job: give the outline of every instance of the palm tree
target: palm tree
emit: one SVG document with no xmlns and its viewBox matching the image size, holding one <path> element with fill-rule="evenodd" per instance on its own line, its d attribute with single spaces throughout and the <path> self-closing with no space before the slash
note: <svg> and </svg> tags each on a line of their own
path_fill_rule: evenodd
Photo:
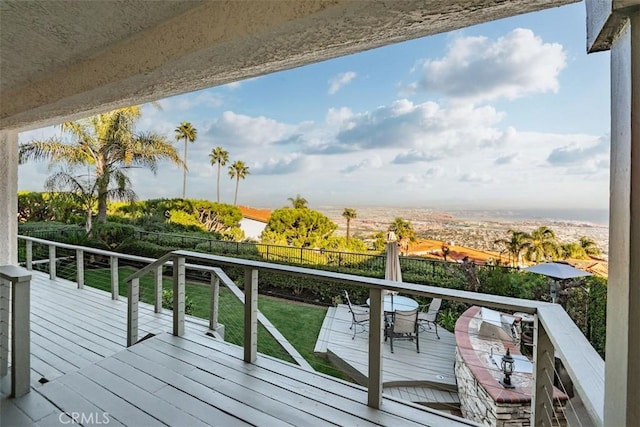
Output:
<svg viewBox="0 0 640 427">
<path fill-rule="evenodd" d="M 566 259 L 570 258 L 575 259 L 583 259 L 588 258 L 586 253 L 583 247 L 579 243 L 575 242 L 567 243 L 561 245 L 561 249 L 563 258 Z"/>
<path fill-rule="evenodd" d="M 294 209 L 302 209 L 307 208 L 308 201 L 305 198 L 298 194 L 295 198 L 291 197 L 287 199 L 291 202 Z"/>
<path fill-rule="evenodd" d="M 348 245 L 350 238 L 350 224 L 351 220 L 356 218 L 357 217 L 357 213 L 355 209 L 349 208 L 345 208 L 342 214 L 342 215 L 346 220 L 347 224 L 346 237 L 346 241 Z"/>
<path fill-rule="evenodd" d="M 527 233 L 520 231 L 511 229 L 507 231 L 511 236 L 507 239 L 498 239 L 493 243 L 504 245 L 506 251 L 509 255 L 509 259 L 512 266 L 516 266 L 522 263 L 522 252 L 528 248 L 530 244 L 530 237 Z"/>
<path fill-rule="evenodd" d="M 240 179 L 244 179 L 250 174 L 249 167 L 245 165 L 244 161 L 235 161 L 229 168 L 228 173 L 231 179 L 236 179 L 236 183 L 234 201 L 234 205 L 237 205 L 237 201 L 238 189 Z"/>
<path fill-rule="evenodd" d="M 92 222 L 93 210 L 98 200 L 98 186 L 99 182 L 96 178 L 92 181 L 89 177 L 85 180 L 66 171 L 59 171 L 47 179 L 45 183 L 45 189 L 53 192 L 60 191 L 67 192 L 76 202 L 82 206 L 86 214 L 85 229 L 88 234 L 92 229 Z M 130 179 L 119 170 L 114 172 L 115 177 L 116 187 L 109 188 L 107 191 L 107 200 L 124 200 L 132 202 L 136 200 L 136 195 L 130 187 Z"/>
<path fill-rule="evenodd" d="M 222 147 L 218 146 L 213 149 L 209 155 L 211 164 L 212 166 L 217 164 L 218 168 L 217 175 L 217 202 L 220 203 L 220 173 L 221 167 L 226 165 L 229 160 L 229 155 L 228 151 L 224 150 Z"/>
<path fill-rule="evenodd" d="M 197 136 L 197 130 L 188 122 L 182 122 L 180 126 L 175 129 L 175 137 L 178 141 L 182 139 L 184 140 L 184 155 L 183 162 L 184 160 L 183 175 L 183 185 L 182 198 L 185 199 L 186 197 L 186 185 L 187 163 L 187 150 L 188 142 L 193 143 Z"/>
<path fill-rule="evenodd" d="M 184 164 L 173 146 L 163 136 L 153 133 L 134 133 L 135 122 L 141 115 L 141 106 L 133 106 L 94 116 L 87 119 L 64 123 L 61 128 L 63 134 L 71 135 L 72 141 L 67 143 L 55 138 L 41 141 L 35 140 L 21 145 L 19 151 L 21 163 L 31 160 L 49 160 L 51 164 L 66 164 L 72 167 L 82 165 L 93 166 L 97 195 L 98 211 L 97 222 L 105 222 L 106 218 L 110 184 L 120 187 L 119 183 L 126 178 L 125 169 L 132 167 L 146 167 L 156 174 L 159 160 L 167 159 L 180 166 Z"/>
<path fill-rule="evenodd" d="M 408 253 L 408 246 L 410 241 L 415 241 L 415 232 L 412 225 L 410 221 L 405 220 L 400 217 L 396 217 L 390 226 L 389 225 L 388 231 L 394 232 L 398 240 L 399 245 L 402 253 Z"/>
<path fill-rule="evenodd" d="M 583 236 L 579 241 L 580 246 L 584 249 L 585 254 L 589 256 L 594 256 L 596 257 L 601 255 L 601 251 L 597 244 L 593 239 Z"/>
<path fill-rule="evenodd" d="M 536 263 L 547 260 L 549 258 L 554 259 L 558 257 L 559 253 L 559 245 L 556 239 L 555 233 L 549 228 L 545 226 L 540 226 L 529 234 L 529 240 L 530 244 L 527 248 L 525 256 L 530 261 L 536 262 Z"/>
</svg>

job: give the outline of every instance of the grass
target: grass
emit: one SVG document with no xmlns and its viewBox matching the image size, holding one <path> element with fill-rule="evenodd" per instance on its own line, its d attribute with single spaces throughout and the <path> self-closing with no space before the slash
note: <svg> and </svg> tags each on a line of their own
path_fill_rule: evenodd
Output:
<svg viewBox="0 0 640 427">
<path fill-rule="evenodd" d="M 330 375 L 346 379 L 344 375 L 324 358 L 314 354 L 313 350 L 326 313 L 326 308 L 260 295 L 258 301 L 260 310 L 316 370 Z M 225 325 L 225 341 L 239 345 L 243 345 L 243 305 L 226 287 L 221 287 L 219 295 L 219 323 Z M 210 288 L 206 284 L 190 281 L 186 282 L 186 298 L 191 301 L 192 308 L 191 315 L 205 319 L 209 319 L 210 301 Z M 258 337 L 258 351 L 286 361 L 293 362 L 293 360 L 272 336 L 259 324 Z M 85 269 L 85 284 L 111 293 L 110 280 L 110 269 Z M 154 299 L 154 275 L 146 275 L 140 278 L 140 300 L 153 305 Z M 119 267 L 119 295 L 126 296 L 127 290 L 125 279 L 136 270 L 130 267 Z M 58 275 L 75 281 L 75 267 L 58 268 Z M 164 278 L 163 289 L 172 290 L 172 280 Z"/>
</svg>

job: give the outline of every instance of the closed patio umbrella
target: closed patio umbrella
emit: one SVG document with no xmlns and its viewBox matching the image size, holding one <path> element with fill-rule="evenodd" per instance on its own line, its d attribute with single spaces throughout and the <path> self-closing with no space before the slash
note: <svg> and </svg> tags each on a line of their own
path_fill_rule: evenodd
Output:
<svg viewBox="0 0 640 427">
<path fill-rule="evenodd" d="M 393 232 L 389 232 L 387 237 L 386 254 L 385 279 L 400 282 L 402 282 L 402 276 L 399 257 L 399 250 L 397 240 L 395 235 Z M 387 293 L 391 294 L 391 304 L 393 309 L 393 296 L 398 293 L 395 291 L 384 291 Z"/>
</svg>

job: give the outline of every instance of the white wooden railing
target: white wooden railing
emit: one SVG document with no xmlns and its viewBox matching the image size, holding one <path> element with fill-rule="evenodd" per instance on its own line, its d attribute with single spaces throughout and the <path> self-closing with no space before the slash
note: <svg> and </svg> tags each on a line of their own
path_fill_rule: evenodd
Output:
<svg viewBox="0 0 640 427">
<path fill-rule="evenodd" d="M 407 283 L 398 282 L 313 269 L 219 256 L 188 251 L 174 251 L 157 260 L 141 257 L 53 242 L 29 237 L 18 236 L 27 243 L 26 267 L 30 269 L 32 262 L 32 243 L 49 245 L 50 275 L 55 278 L 50 265 L 55 265 L 55 247 L 61 247 L 76 250 L 76 259 L 78 263 L 78 287 L 82 287 L 83 282 L 81 261 L 83 252 L 109 256 L 112 273 L 118 275 L 113 265 L 120 258 L 151 264 L 127 278 L 129 313 L 128 343 L 132 344 L 137 341 L 137 328 L 135 322 L 137 311 L 136 281 L 144 274 L 160 270 L 165 263 L 173 263 L 174 309 L 173 333 L 181 336 L 184 332 L 184 302 L 185 273 L 187 266 L 209 269 L 213 266 L 233 266 L 245 269 L 244 288 L 244 360 L 253 363 L 257 356 L 257 333 L 258 317 L 257 300 L 260 271 L 273 272 L 293 276 L 299 276 L 369 289 L 371 320 L 369 335 L 369 370 L 368 405 L 377 409 L 381 406 L 382 386 L 383 289 L 419 296 L 434 297 L 508 311 L 518 311 L 535 315 L 534 360 L 535 384 L 532 403 L 532 424 L 538 426 L 549 425 L 549 415 L 553 409 L 552 392 L 553 388 L 554 356 L 560 358 L 568 372 L 576 390 L 595 425 L 603 425 L 604 399 L 604 362 L 561 306 L 555 304 Z M 117 278 L 112 277 L 112 295 L 117 299 Z M 221 278 L 221 271 L 213 268 L 212 284 Z M 156 308 L 161 310 L 161 296 L 156 293 Z M 215 325 L 216 321 L 210 318 L 210 324 Z"/>
<path fill-rule="evenodd" d="M 147 264 L 141 271 L 135 272 L 138 278 L 149 273 L 154 274 L 154 312 L 162 313 L 163 267 L 173 267 L 173 256 L 166 256 L 158 259 L 120 253 L 56 242 L 25 236 L 18 237 L 25 242 L 25 266 L 29 270 L 42 261 L 34 261 L 33 244 L 45 245 L 48 249 L 48 259 L 44 261 L 49 264 L 49 273 L 51 280 L 56 278 L 56 262 L 61 260 L 57 253 L 56 248 L 72 250 L 75 254 L 76 270 L 76 281 L 78 288 L 83 288 L 85 280 L 84 262 L 86 254 L 102 256 L 109 259 L 110 281 L 112 299 L 117 300 L 119 296 L 119 259 Z M 187 270 L 204 272 L 210 274 L 210 295 L 209 328 L 215 333 L 225 326 L 219 324 L 219 290 L 221 282 L 227 288 L 237 300 L 244 304 L 244 294 L 221 269 L 202 265 L 185 264 Z M 311 366 L 262 313 L 258 311 L 257 315 L 258 321 L 265 329 L 280 345 L 298 365 L 308 370 L 314 370 Z M 137 326 L 137 316 L 129 312 L 128 322 L 136 322 L 127 327 L 127 346 L 131 345 L 138 341 Z M 139 282 L 132 286 L 127 286 L 128 301 L 140 301 Z M 129 304 L 128 311 L 134 310 L 137 315 L 137 304 Z M 177 319 L 177 325 L 184 325 L 184 320 Z"/>
<path fill-rule="evenodd" d="M 16 397 L 22 396 L 30 391 L 30 286 L 31 274 L 23 268 L 7 265 L 0 267 L 0 378 L 5 376 L 8 372 L 9 329 L 11 329 L 11 396 Z"/>
</svg>

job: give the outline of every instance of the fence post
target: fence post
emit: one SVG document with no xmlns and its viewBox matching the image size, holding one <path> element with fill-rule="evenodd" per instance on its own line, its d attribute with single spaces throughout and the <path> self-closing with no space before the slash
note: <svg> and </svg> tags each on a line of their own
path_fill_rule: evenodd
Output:
<svg viewBox="0 0 640 427">
<path fill-rule="evenodd" d="M 300 251 L 300 264 L 304 263 L 303 262 L 303 249 L 301 246 Z"/>
<path fill-rule="evenodd" d="M 271 259 L 269 257 L 269 249 L 270 245 L 266 245 L 266 258 L 267 260 Z"/>
<path fill-rule="evenodd" d="M 27 270 L 13 266 L 0 266 L 0 331 L 2 336 L 0 340 L 0 374 L 6 375 L 8 368 L 9 329 L 7 325 L 11 324 L 11 396 L 17 398 L 29 393 L 30 389 L 30 292 L 30 284 L 31 276 Z M 11 319 L 9 322 L 9 311 L 11 311 Z M 9 305 L 9 294 L 11 301 Z"/>
<path fill-rule="evenodd" d="M 213 330 L 217 330 L 218 326 L 219 310 L 219 292 L 220 280 L 218 276 L 213 272 L 211 274 L 211 287 L 210 304 L 210 308 L 209 329 Z"/>
<path fill-rule="evenodd" d="M 369 341 L 369 359 L 368 364 L 369 368 L 368 381 L 368 406 L 378 409 L 381 407 L 382 399 L 382 358 L 383 302 L 383 294 L 382 289 L 376 288 L 370 288 L 370 318 Z"/>
<path fill-rule="evenodd" d="M 155 297 L 154 304 L 154 309 L 155 313 L 161 313 L 163 308 L 162 304 L 163 288 L 163 266 L 158 266 L 155 271 L 155 289 L 154 293 Z"/>
<path fill-rule="evenodd" d="M 81 290 L 84 286 L 84 251 L 81 249 L 76 249 L 76 264 L 77 272 L 76 276 L 77 288 Z"/>
<path fill-rule="evenodd" d="M 553 398 L 554 366 L 555 362 L 554 349 L 553 345 L 543 325 L 539 320 L 539 316 L 536 314 L 534 324 L 534 346 L 533 350 L 534 356 L 535 383 L 533 388 L 531 422 L 531 425 L 540 426 L 552 426 L 555 418 Z"/>
<path fill-rule="evenodd" d="M 110 256 L 111 283 L 112 299 L 117 301 L 119 297 L 119 283 L 118 260 L 118 256 Z"/>
<path fill-rule="evenodd" d="M 246 268 L 244 278 L 244 291 L 245 295 L 244 316 L 244 362 L 255 363 L 257 356 L 257 321 L 258 299 L 258 270 L 249 268 Z"/>
<path fill-rule="evenodd" d="M 51 280 L 55 280 L 56 276 L 56 246 L 54 245 L 49 245 L 49 275 Z"/>
<path fill-rule="evenodd" d="M 134 278 L 130 283 L 129 281 L 127 290 L 128 298 L 127 325 L 127 348 L 138 342 L 138 314 L 139 292 L 139 278 Z"/>
<path fill-rule="evenodd" d="M 30 271 L 32 270 L 33 252 L 33 243 L 30 239 L 25 241 L 26 245 L 25 247 L 26 251 L 26 255 L 25 253 L 26 259 L 26 269 Z"/>
<path fill-rule="evenodd" d="M 173 335 L 177 336 L 181 336 L 184 334 L 185 320 L 185 280 L 186 276 L 185 265 L 185 257 L 179 256 L 174 258 L 173 265 Z"/>
</svg>

